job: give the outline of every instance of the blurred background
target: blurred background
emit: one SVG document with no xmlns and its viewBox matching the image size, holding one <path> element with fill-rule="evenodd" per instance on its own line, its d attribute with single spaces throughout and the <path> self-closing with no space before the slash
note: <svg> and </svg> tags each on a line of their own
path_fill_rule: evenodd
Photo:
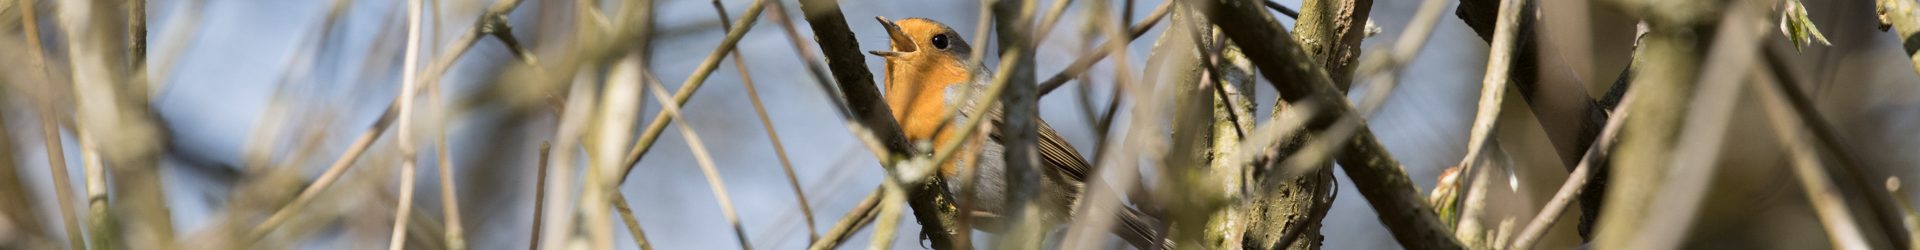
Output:
<svg viewBox="0 0 1920 250">
<path fill-rule="evenodd" d="M 249 149 L 271 144 L 274 161 L 292 160 L 303 180 L 320 174 L 398 95 L 405 8 L 404 1 L 350 1 L 330 20 L 331 1 L 149 0 L 151 105 L 168 138 L 159 172 L 177 233 L 184 237 L 212 231 L 244 182 Z M 882 181 L 879 164 L 842 124 L 777 25 L 763 17 L 738 46 L 820 225 L 808 229 L 778 162 L 732 62 L 723 63 L 685 107 L 685 124 L 697 129 L 711 151 L 754 248 L 794 249 L 806 246 L 808 230 L 824 231 Z M 466 109 L 452 114 L 447 138 L 455 175 L 439 176 L 434 157 L 422 156 L 414 205 L 427 217 L 440 218 L 439 180 L 453 177 L 470 245 L 478 249 L 507 249 L 527 246 L 540 143 L 551 139 L 558 117 L 545 107 L 529 110 L 499 101 L 505 67 L 519 62 L 499 40 L 482 39 L 445 74 L 446 98 Z M 1874 176 L 1913 179 L 1920 162 L 1920 84 L 1894 33 L 1878 31 L 1870 1 L 1809 1 L 1806 10 L 1833 45 L 1813 45 L 1795 54 L 1794 66 L 1826 120 L 1838 126 Z M 1439 174 L 1463 158 L 1489 46 L 1449 10 L 1384 107 L 1369 120 L 1369 126 L 1425 194 Z M 1768 128 L 1759 101 L 1742 98 L 1709 203 L 1702 211 L 1692 247 L 1797 249 L 1829 247 L 1815 217 L 1786 167 L 1788 160 Z M 661 249 L 735 248 L 733 233 L 680 133 L 668 132 L 620 187 L 653 245 Z M 1547 31 L 1540 32 L 1543 81 L 1573 81 L 1602 94 L 1626 66 L 1634 34 L 1633 21 L 1618 11 L 1579 1 L 1540 1 Z M 316 233 L 299 248 L 375 248 L 382 245 L 398 180 L 392 135 L 382 137 L 345 179 L 348 183 L 325 193 L 304 215 L 344 216 L 339 222 L 320 222 Z M 1541 120 L 1522 103 L 1510 102 L 1498 135 L 1501 156 L 1515 165 L 1494 211 L 1524 221 L 1558 188 L 1567 170 L 1545 135 Z M 726 34 L 709 1 L 668 0 L 660 2 L 650 68 L 673 89 Z M 31 92 L 5 93 L 5 124 L 21 178 L 45 229 L 61 225 Z M 863 50 L 885 50 L 887 38 L 872 16 L 930 18 L 971 35 L 980 10 L 977 1 L 844 0 L 842 6 Z M 1339 195 L 1324 223 L 1326 249 L 1399 249 L 1345 173 L 1338 171 Z M 479 0 L 430 0 L 423 66 L 469 28 L 491 2 Z M 1062 70 L 1083 52 L 1088 26 L 1079 21 L 1085 7 L 1077 3 L 1038 50 L 1037 70 L 1043 77 Z M 1040 99 L 1041 117 L 1090 157 L 1096 136 L 1080 110 L 1077 91 L 1062 91 Z M 1420 1 L 1384 0 L 1373 3 L 1371 18 L 1383 31 L 1364 41 L 1365 53 L 1381 52 L 1405 30 Z M 557 4 L 529 0 L 509 15 L 516 36 L 545 55 L 558 44 L 537 20 Z M 1555 34 L 1559 16 L 1577 12 L 1594 20 L 1592 36 Z M 77 134 L 62 133 L 68 178 L 84 178 Z M 908 219 L 892 249 L 922 248 L 917 226 Z M 1112 63 L 1103 61 L 1089 73 L 1098 94 L 1111 87 Z M 1145 58 L 1164 24 L 1130 45 L 1128 58 Z M 1570 247 L 1579 241 L 1564 220 L 1545 246 Z M 53 34 L 55 9 L 71 0 L 40 4 L 42 34 Z M 1254 87 L 1259 114 L 1268 114 L 1276 97 L 1271 87 Z M 45 35 L 49 53 L 64 55 L 63 36 Z M 730 18 L 738 16 L 751 0 L 724 0 Z M 1134 6 L 1135 17 L 1143 16 L 1160 3 L 1148 0 Z M 659 112 L 660 104 L 648 97 L 643 118 Z M 784 1 L 787 13 L 800 22 L 797 1 Z M 618 225 L 619 248 L 636 248 Z M 866 64 L 878 75 L 882 59 L 868 55 Z M 25 51 L 6 48 L 0 57 L 23 57 Z M 21 30 L 7 26 L 8 39 L 19 39 Z M 1559 48 L 1574 46 L 1595 46 L 1592 52 Z M 1368 85 L 1358 85 L 1349 99 L 1357 99 Z M 852 240 L 845 247 L 864 247 L 865 240 Z M 40 84 L 9 77 L 10 84 Z M 292 157 L 310 146 L 309 158 Z M 1298 9 L 1300 0 L 1279 0 Z M 1786 39 L 1776 32 L 1765 39 Z"/>
</svg>

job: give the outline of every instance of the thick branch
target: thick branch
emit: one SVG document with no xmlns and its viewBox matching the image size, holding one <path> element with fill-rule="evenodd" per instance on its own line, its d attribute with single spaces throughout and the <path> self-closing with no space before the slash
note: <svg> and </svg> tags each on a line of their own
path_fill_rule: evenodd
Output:
<svg viewBox="0 0 1920 250">
<path fill-rule="evenodd" d="M 1323 64 L 1335 87 L 1343 92 L 1350 87 L 1353 77 L 1353 72 L 1361 52 L 1360 42 L 1365 36 L 1365 26 L 1373 4 L 1373 0 L 1311 0 L 1302 2 L 1301 14 L 1296 23 L 1294 31 L 1302 50 L 1306 51 L 1317 62 Z"/>
<path fill-rule="evenodd" d="M 1320 66 L 1316 64 L 1300 63 L 1310 59 L 1294 42 L 1290 34 L 1254 3 L 1226 0 L 1216 0 L 1210 11 L 1228 37 L 1242 46 L 1245 53 L 1274 84 L 1282 98 L 1290 102 L 1312 101 L 1331 104 L 1326 113 L 1329 118 L 1355 114 L 1353 106 L 1346 101 Z M 1398 164 L 1368 130 L 1358 130 L 1338 160 L 1363 194 L 1375 208 L 1384 223 L 1404 247 L 1419 249 L 1458 249 L 1462 247 L 1451 235 Z M 1321 122 L 1318 127 L 1332 125 Z"/>
</svg>

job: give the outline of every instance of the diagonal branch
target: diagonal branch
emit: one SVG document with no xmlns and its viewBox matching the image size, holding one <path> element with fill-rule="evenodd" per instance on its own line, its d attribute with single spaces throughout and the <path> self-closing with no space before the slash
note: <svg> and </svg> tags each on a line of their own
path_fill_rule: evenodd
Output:
<svg viewBox="0 0 1920 250">
<path fill-rule="evenodd" d="M 813 229 L 817 227 L 808 201 L 800 184 L 788 155 L 770 118 L 754 84 L 743 57 L 738 50 L 733 50 L 731 56 L 739 73 L 748 98 L 764 128 L 768 135 L 770 145 L 774 150 L 795 196 L 798 201 L 798 206 L 805 221 L 810 242 L 819 239 L 819 234 Z M 731 22 L 727 21 L 727 12 L 719 0 L 714 0 L 712 4 L 722 20 L 722 29 L 731 29 Z"/>
<path fill-rule="evenodd" d="M 1109 44 L 1077 59 L 1065 69 L 1040 83 L 1037 89 L 1039 95 L 1043 96 L 1055 90 L 1073 78 L 1081 74 L 1111 54 L 1110 50 L 1115 52 L 1114 46 L 1125 47 L 1127 43 L 1121 43 L 1114 45 L 1116 43 L 1105 43 Z M 1151 12 L 1147 18 L 1131 27 L 1129 39 L 1138 39 L 1170 13 L 1174 1 L 1167 1 Z"/>
<path fill-rule="evenodd" d="M 848 27 L 837 0 L 801 0 L 802 11 L 813 31 L 839 89 L 839 96 L 844 98 L 849 120 L 858 121 L 857 125 L 850 124 L 863 140 L 876 142 L 880 145 L 868 145 L 873 149 L 886 151 L 889 159 L 882 158 L 883 166 L 892 169 L 897 158 L 913 154 L 890 109 L 881 97 L 859 49 L 858 43 Z M 956 245 L 955 234 L 964 229 L 957 228 L 951 199 L 945 189 L 944 181 L 935 177 L 905 188 L 916 219 L 922 227 L 922 235 L 935 246 L 947 247 Z"/>
<path fill-rule="evenodd" d="M 1289 102 L 1311 101 L 1330 104 L 1322 116 L 1339 118 L 1356 112 L 1335 87 L 1323 68 L 1316 64 L 1305 63 L 1309 58 L 1294 41 L 1290 34 L 1259 7 L 1243 1 L 1215 0 L 1209 11 L 1228 37 L 1243 46 L 1244 52 L 1263 74 L 1272 79 L 1282 98 Z M 1400 166 L 1369 131 L 1362 129 L 1352 137 L 1349 145 L 1342 147 L 1344 153 L 1337 160 L 1381 217 L 1382 221 L 1405 248 L 1457 249 L 1462 247 L 1437 217 Z M 1317 122 L 1316 127 L 1326 127 L 1328 122 Z M 1277 84 L 1287 81 L 1294 84 Z"/>
</svg>

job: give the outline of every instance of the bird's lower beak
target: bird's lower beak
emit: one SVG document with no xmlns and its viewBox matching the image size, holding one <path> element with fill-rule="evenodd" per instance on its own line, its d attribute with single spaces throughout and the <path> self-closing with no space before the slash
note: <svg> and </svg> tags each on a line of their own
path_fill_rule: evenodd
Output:
<svg viewBox="0 0 1920 250">
<path fill-rule="evenodd" d="M 891 47 L 894 51 L 894 54 L 909 52 L 913 52 L 917 50 L 917 45 L 903 32 L 899 26 L 892 21 L 882 16 L 875 16 L 876 20 L 886 29 L 891 40 Z M 875 55 L 881 55 L 876 52 Z"/>
</svg>

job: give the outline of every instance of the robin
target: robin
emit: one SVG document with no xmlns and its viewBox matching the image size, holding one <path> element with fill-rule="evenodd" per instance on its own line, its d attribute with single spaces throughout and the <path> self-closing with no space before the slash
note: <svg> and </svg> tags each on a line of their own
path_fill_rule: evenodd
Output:
<svg viewBox="0 0 1920 250">
<path fill-rule="evenodd" d="M 870 51 L 886 60 L 885 98 L 907 138 L 913 141 L 930 141 L 935 145 L 945 145 L 949 141 L 957 139 L 958 127 L 971 116 L 973 94 L 984 91 L 992 73 L 983 66 L 975 66 L 967 61 L 973 48 L 953 29 L 936 21 L 922 18 L 907 18 L 895 22 L 882 17 L 876 17 L 889 34 L 891 51 Z M 976 228 L 992 232 L 1000 231 L 1004 200 L 1004 163 L 999 160 L 1003 151 L 999 130 L 991 130 L 987 139 L 966 144 L 960 153 L 956 160 L 942 163 L 938 172 L 945 180 L 959 180 L 964 168 L 972 168 L 978 178 L 969 212 Z M 1044 121 L 1036 120 L 1038 127 L 1037 147 L 1044 165 L 1042 198 L 1049 199 L 1058 207 L 1048 209 L 1042 220 L 1054 222 L 1066 221 L 1092 172 L 1089 163 Z M 1113 232 L 1137 247 L 1151 249 L 1158 238 L 1146 216 L 1137 210 L 1125 209 L 1118 214 L 1121 224 Z M 942 120 L 945 113 L 957 105 L 964 105 L 963 112 L 950 120 Z M 989 114 L 991 125 L 1001 124 L 1001 110 L 995 109 Z M 948 181 L 949 190 L 960 190 L 960 181 Z"/>
</svg>

